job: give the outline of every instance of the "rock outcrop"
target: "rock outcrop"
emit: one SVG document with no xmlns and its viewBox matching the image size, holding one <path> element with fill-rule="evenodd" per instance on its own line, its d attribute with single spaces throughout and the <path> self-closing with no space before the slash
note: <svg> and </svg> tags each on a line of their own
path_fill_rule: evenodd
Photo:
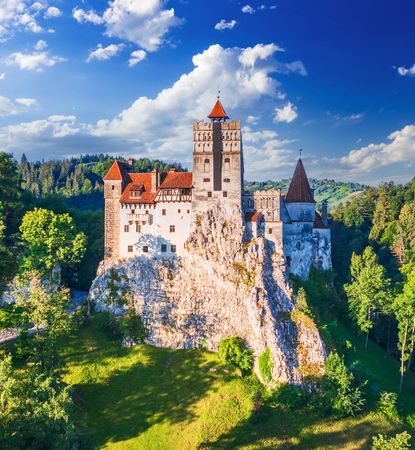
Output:
<svg viewBox="0 0 415 450">
<path fill-rule="evenodd" d="M 147 342 L 152 345 L 175 348 L 191 348 L 203 346 L 216 351 L 221 340 L 230 336 L 238 336 L 244 339 L 257 357 L 268 347 L 271 353 L 273 362 L 273 379 L 280 382 L 302 383 L 306 375 L 320 373 L 324 362 L 325 354 L 324 346 L 317 329 L 310 320 L 291 320 L 294 304 L 292 292 L 287 283 L 280 258 L 272 252 L 264 238 L 257 238 L 250 242 L 244 242 L 241 215 L 237 210 L 231 216 L 218 207 L 196 218 L 194 228 L 186 244 L 186 254 L 179 258 L 148 258 L 141 256 L 123 261 L 101 264 L 90 291 L 90 299 L 95 302 L 98 309 L 107 309 L 120 314 L 125 307 L 117 301 L 117 297 L 129 296 L 137 313 L 141 315 L 148 332 Z"/>
</svg>

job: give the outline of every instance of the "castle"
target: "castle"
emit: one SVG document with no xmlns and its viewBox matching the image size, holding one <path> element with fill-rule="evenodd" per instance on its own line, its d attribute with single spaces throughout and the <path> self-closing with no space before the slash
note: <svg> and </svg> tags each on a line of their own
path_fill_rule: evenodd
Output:
<svg viewBox="0 0 415 450">
<path fill-rule="evenodd" d="M 134 161 L 130 159 L 128 164 L 116 160 L 104 177 L 105 219 L 105 260 L 125 259 L 136 256 L 179 256 L 185 252 L 185 243 L 199 216 L 218 204 L 230 214 L 235 212 L 242 213 L 245 239 L 251 240 L 258 236 L 265 237 L 273 251 L 277 253 L 286 271 L 307 279 L 311 265 L 323 270 L 331 269 L 331 240 L 327 217 L 327 203 L 323 200 L 321 215 L 315 210 L 314 191 L 310 187 L 301 157 L 298 161 L 286 196 L 278 190 L 247 192 L 243 190 L 244 170 L 241 125 L 240 121 L 229 120 L 219 98 L 208 117 L 210 122 L 198 121 L 193 123 L 193 172 L 178 172 L 173 168 L 167 173 L 161 173 L 156 170 L 150 173 L 133 173 L 131 169 Z"/>
</svg>

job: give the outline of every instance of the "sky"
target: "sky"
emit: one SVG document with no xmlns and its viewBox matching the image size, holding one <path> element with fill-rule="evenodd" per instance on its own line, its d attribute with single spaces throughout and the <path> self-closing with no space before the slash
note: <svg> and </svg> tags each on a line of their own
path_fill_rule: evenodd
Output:
<svg viewBox="0 0 415 450">
<path fill-rule="evenodd" d="M 243 0 L 99 0 L 0 0 L 0 149 L 12 153 L 18 160 L 23 152 L 31 161 L 97 153 L 178 161 L 190 169 L 192 157 L 192 120 L 206 120 L 219 94 L 228 116 L 242 122 L 245 176 L 249 180 L 273 180 L 291 176 L 301 147 L 308 176 L 374 184 L 391 180 L 403 184 L 415 175 L 415 2 L 411 0 Z"/>
</svg>

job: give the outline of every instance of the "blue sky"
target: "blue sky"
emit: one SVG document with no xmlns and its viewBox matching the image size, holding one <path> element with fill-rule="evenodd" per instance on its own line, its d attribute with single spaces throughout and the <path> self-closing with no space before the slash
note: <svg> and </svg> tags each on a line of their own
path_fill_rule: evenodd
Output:
<svg viewBox="0 0 415 450">
<path fill-rule="evenodd" d="M 298 0 L 198 1 L 184 0 L 124 0 L 102 1 L 74 0 L 0 0 L 0 147 L 19 157 L 23 151 L 30 159 L 55 158 L 98 152 L 150 157 L 179 161 L 191 169 L 191 121 L 205 118 L 214 104 L 218 88 L 228 116 L 242 120 L 246 178 L 261 180 L 290 176 L 300 148 L 304 148 L 303 157 L 309 175 L 376 184 L 388 180 L 404 182 L 415 176 L 415 3 L 411 0 L 322 1 Z"/>
</svg>

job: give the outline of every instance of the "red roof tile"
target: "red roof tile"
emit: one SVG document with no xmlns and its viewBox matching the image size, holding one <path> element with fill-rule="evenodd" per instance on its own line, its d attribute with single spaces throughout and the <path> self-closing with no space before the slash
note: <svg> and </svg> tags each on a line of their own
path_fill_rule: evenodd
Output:
<svg viewBox="0 0 415 450">
<path fill-rule="evenodd" d="M 154 199 L 156 195 L 156 192 L 151 192 L 151 181 L 152 173 L 130 173 L 129 176 L 131 181 L 125 188 L 121 196 L 120 201 L 122 203 L 142 203 L 149 204 L 154 203 Z M 137 185 L 141 185 L 143 187 L 143 191 L 140 197 L 130 197 L 130 190 L 136 190 Z"/>
<path fill-rule="evenodd" d="M 114 162 L 108 171 L 103 178 L 104 181 L 122 181 L 127 182 L 129 181 L 128 170 L 129 166 L 126 163 L 118 161 L 114 161 Z"/>
<path fill-rule="evenodd" d="M 216 102 L 212 111 L 208 116 L 208 118 L 213 119 L 229 119 L 219 99 Z"/>
<path fill-rule="evenodd" d="M 161 184 L 160 189 L 172 189 L 176 188 L 191 189 L 192 187 L 192 172 L 181 172 L 169 171 Z"/>
<path fill-rule="evenodd" d="M 246 222 L 257 222 L 261 214 L 259 211 L 254 212 L 246 213 L 245 218 Z"/>
<path fill-rule="evenodd" d="M 300 158 L 295 169 L 294 174 L 289 187 L 285 200 L 287 203 L 294 202 L 298 202 L 315 203 L 311 189 L 308 180 L 301 158 Z"/>
<path fill-rule="evenodd" d="M 317 211 L 315 215 L 315 220 L 313 226 L 314 228 L 319 229 L 325 229 L 329 228 L 329 226 L 324 224 L 321 216 Z"/>
</svg>

